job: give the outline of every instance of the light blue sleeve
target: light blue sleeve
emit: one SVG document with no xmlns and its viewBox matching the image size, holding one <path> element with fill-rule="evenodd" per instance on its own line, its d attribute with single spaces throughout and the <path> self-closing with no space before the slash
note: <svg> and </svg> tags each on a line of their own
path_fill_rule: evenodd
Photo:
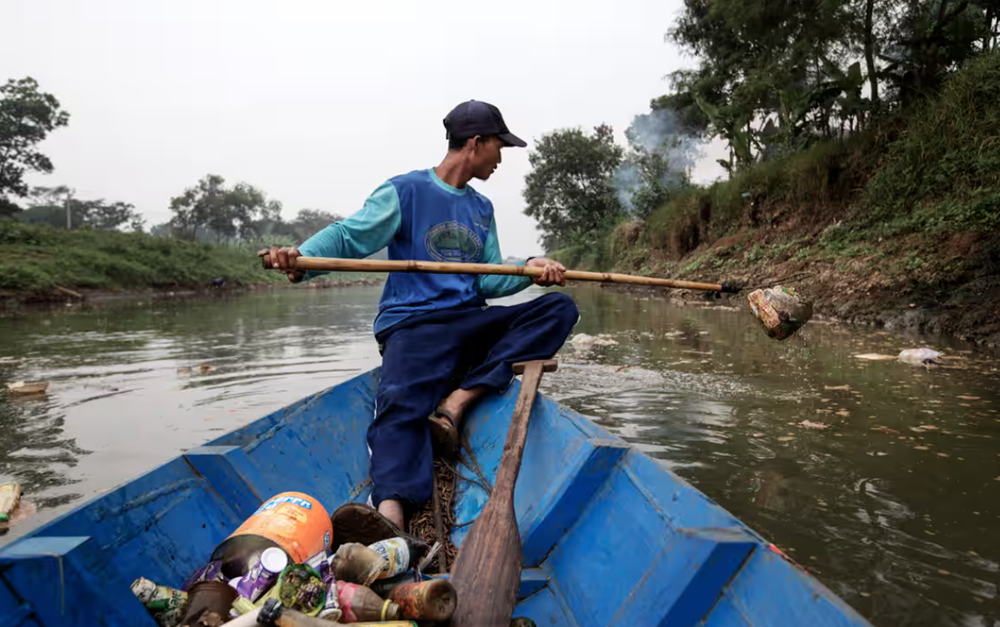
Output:
<svg viewBox="0 0 1000 627">
<path fill-rule="evenodd" d="M 517 293 L 533 284 L 531 277 L 499 275 L 478 275 L 475 284 L 477 291 L 486 298 L 499 298 Z M 484 249 L 484 262 L 500 264 L 503 260 L 498 241 L 495 217 L 491 222 Z M 515 265 L 523 265 L 523 262 L 519 262 Z"/>
<path fill-rule="evenodd" d="M 388 245 L 398 230 L 401 223 L 400 204 L 396 188 L 387 180 L 375 190 L 365 202 L 363 207 L 348 218 L 330 225 L 313 235 L 298 247 L 300 254 L 307 257 L 364 258 L 380 250 Z M 307 280 L 327 273 L 320 271 L 309 271 L 303 279 Z"/>
</svg>

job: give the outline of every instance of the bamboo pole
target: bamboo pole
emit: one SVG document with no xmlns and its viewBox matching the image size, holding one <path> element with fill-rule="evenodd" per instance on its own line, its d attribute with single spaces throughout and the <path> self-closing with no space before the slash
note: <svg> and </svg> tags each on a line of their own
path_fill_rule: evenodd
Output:
<svg viewBox="0 0 1000 627">
<path fill-rule="evenodd" d="M 368 260 L 315 257 L 298 257 L 295 261 L 295 269 L 309 271 L 399 272 L 416 272 L 446 274 L 505 275 L 534 277 L 542 274 L 541 268 L 500 264 L 437 262 L 414 260 Z M 614 273 L 576 271 L 570 270 L 565 273 L 565 279 L 572 281 L 589 281 L 734 293 L 741 291 L 739 287 L 727 282 L 719 284 L 694 282 Z M 269 256 L 263 255 L 264 268 L 271 268 Z"/>
</svg>

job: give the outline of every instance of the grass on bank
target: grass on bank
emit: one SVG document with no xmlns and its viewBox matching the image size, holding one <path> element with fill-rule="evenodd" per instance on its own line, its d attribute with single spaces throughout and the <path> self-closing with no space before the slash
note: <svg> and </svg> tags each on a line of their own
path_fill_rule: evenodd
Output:
<svg viewBox="0 0 1000 627">
<path fill-rule="evenodd" d="M 143 234 L 85 230 L 68 231 L 43 225 L 31 225 L 8 219 L 0 219 L 0 292 L 29 295 L 45 295 L 60 288 L 123 290 L 157 288 L 206 288 L 214 278 L 225 278 L 228 285 L 282 284 L 288 282 L 283 275 L 263 269 L 256 254 L 257 245 L 215 245 Z M 339 281 L 347 282 L 363 279 L 384 279 L 385 274 L 344 272 L 325 275 L 312 282 Z"/>
</svg>

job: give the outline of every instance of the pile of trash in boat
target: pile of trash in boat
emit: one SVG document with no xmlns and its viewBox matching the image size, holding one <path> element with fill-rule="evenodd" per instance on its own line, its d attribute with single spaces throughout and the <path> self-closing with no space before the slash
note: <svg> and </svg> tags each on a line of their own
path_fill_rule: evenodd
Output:
<svg viewBox="0 0 1000 627">
<path fill-rule="evenodd" d="M 140 577 L 133 582 L 132 591 L 161 627 L 250 627 L 264 624 L 282 627 L 329 627 L 338 624 L 397 626 L 448 623 L 457 606 L 457 593 L 447 577 L 423 573 L 439 548 L 395 530 L 391 525 L 351 524 L 364 518 L 365 510 L 380 519 L 368 506 L 351 503 L 339 508 L 331 517 L 316 499 L 299 492 L 284 492 L 269 499 L 221 544 L 198 570 L 191 574 L 179 590 Z"/>
</svg>

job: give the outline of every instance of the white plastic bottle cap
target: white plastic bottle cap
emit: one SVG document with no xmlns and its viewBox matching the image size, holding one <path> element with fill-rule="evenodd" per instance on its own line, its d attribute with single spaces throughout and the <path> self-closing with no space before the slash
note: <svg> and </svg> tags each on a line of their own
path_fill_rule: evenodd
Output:
<svg viewBox="0 0 1000 627">
<path fill-rule="evenodd" d="M 277 574 L 283 571 L 288 566 L 288 556 L 284 551 L 278 548 L 273 547 L 265 550 L 261 556 L 261 564 L 264 569 L 271 573 Z"/>
</svg>

